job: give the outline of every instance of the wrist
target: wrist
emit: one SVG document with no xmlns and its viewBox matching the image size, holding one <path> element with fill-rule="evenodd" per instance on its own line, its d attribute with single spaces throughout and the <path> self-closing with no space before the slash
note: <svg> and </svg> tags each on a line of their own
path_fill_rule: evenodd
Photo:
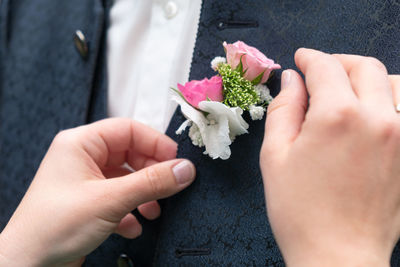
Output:
<svg viewBox="0 0 400 267">
<path fill-rule="evenodd" d="M 369 257 L 364 257 L 360 255 L 347 255 L 331 253 L 330 255 L 324 256 L 326 254 L 314 255 L 309 257 L 305 256 L 294 258 L 289 259 L 285 259 L 286 266 L 291 267 L 320 267 L 318 266 L 333 267 L 341 266 L 344 267 L 366 267 L 370 266 L 377 267 L 390 267 L 390 260 L 383 260 L 382 258 L 367 256 Z"/>
<path fill-rule="evenodd" d="M 25 248 L 25 244 L 26 240 L 19 240 L 18 238 L 14 239 L 9 238 L 4 232 L 0 234 L 0 266 L 11 266 L 9 267 L 18 266 L 42 266 L 43 261 L 39 255 L 34 255 L 30 250 Z M 24 245 L 17 245 L 22 244 Z"/>
<path fill-rule="evenodd" d="M 350 243 L 336 243 L 335 245 L 327 243 L 321 243 L 317 246 L 298 246 L 299 249 L 290 253 L 283 252 L 286 266 L 291 267 L 315 267 L 319 266 L 334 267 L 338 266 L 347 267 L 366 267 L 370 266 L 377 267 L 389 267 L 390 263 L 391 251 L 388 253 L 379 249 L 374 249 L 361 245 L 348 244 Z"/>
<path fill-rule="evenodd" d="M 3 247 L 3 245 L 1 245 L 2 241 L 1 243 L 1 234 L 0 236 L 0 266 L 11 266 L 10 263 L 9 258 L 8 260 L 7 255 Z"/>
</svg>

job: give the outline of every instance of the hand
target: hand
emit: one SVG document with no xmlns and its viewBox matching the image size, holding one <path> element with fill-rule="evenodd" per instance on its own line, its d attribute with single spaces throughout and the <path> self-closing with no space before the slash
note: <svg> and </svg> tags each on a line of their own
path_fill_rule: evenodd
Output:
<svg viewBox="0 0 400 267">
<path fill-rule="evenodd" d="M 295 56 L 295 63 L 306 77 L 306 85 L 298 73 L 289 69 L 282 74 L 282 90 L 269 107 L 264 142 L 262 148 L 260 161 L 264 182 L 268 214 L 274 234 L 288 266 L 389 266 L 391 254 L 400 234 L 400 114 L 395 112 L 394 102 L 399 101 L 400 88 L 397 76 L 388 76 L 385 66 L 376 59 L 350 55 L 331 55 L 308 49 L 299 49 Z"/>
<path fill-rule="evenodd" d="M 82 263 L 85 256 L 102 243 L 108 236 L 114 232 L 128 238 L 134 238 L 141 234 L 141 226 L 137 220 L 130 212 L 138 207 L 143 216 L 152 220 L 160 214 L 160 207 L 154 200 L 170 196 L 185 188 L 193 181 L 195 174 L 194 166 L 187 160 L 175 159 L 177 146 L 171 139 L 139 123 L 126 119 L 108 119 L 88 125 L 64 131 L 57 135 L 44 158 L 36 175 L 26 194 L 6 227 L 0 236 L 0 266 L 50 266 Z M 129 173 L 120 167 L 126 162 L 137 172 Z M 107 174 L 116 178 L 106 179 Z M 124 176 L 116 177 L 120 174 Z"/>
</svg>

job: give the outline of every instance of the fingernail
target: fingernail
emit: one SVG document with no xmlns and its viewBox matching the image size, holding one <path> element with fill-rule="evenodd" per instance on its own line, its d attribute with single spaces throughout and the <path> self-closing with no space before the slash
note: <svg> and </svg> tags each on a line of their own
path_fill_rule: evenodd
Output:
<svg viewBox="0 0 400 267">
<path fill-rule="evenodd" d="M 193 181 L 194 180 L 195 172 L 192 163 L 187 160 L 183 160 L 183 161 L 174 166 L 172 170 L 175 176 L 176 180 L 178 184 L 186 184 Z"/>
<path fill-rule="evenodd" d="M 289 87 L 291 78 L 291 72 L 288 70 L 286 70 L 282 72 L 281 81 L 281 90 L 287 89 Z"/>
</svg>

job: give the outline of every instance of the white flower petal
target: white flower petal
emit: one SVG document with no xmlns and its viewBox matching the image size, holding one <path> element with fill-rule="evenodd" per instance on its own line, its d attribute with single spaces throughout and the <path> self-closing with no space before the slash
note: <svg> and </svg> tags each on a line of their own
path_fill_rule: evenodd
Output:
<svg viewBox="0 0 400 267">
<path fill-rule="evenodd" d="M 208 154 L 211 158 L 215 159 L 220 158 L 224 160 L 228 159 L 231 155 L 231 151 L 229 146 L 231 143 L 229 136 L 229 126 L 228 121 L 226 117 L 222 117 L 216 124 L 212 125 L 208 125 L 202 132 L 203 141 L 206 147 L 205 154 Z"/>
<path fill-rule="evenodd" d="M 185 129 L 189 126 L 190 126 L 192 122 L 190 121 L 192 120 L 187 120 L 185 121 L 181 124 L 181 125 L 176 131 L 175 133 L 178 135 L 182 134 Z"/>
<path fill-rule="evenodd" d="M 201 129 L 205 127 L 208 123 L 208 121 L 203 114 L 203 113 L 193 107 L 189 104 L 181 97 L 177 95 L 176 95 L 172 97 L 172 101 L 173 100 L 179 104 L 181 108 L 181 110 L 185 117 L 190 120 L 194 123 Z"/>
<path fill-rule="evenodd" d="M 199 108 L 204 111 L 209 113 L 206 118 L 210 121 L 216 121 L 216 123 L 208 125 L 202 134 L 203 140 L 206 147 L 206 152 L 214 159 L 219 157 L 224 160 L 229 158 L 231 154 L 231 151 L 229 147 L 235 137 L 242 134 L 247 133 L 248 125 L 241 116 L 243 112 L 240 108 L 231 108 L 219 102 L 213 101 L 203 101 L 199 103 Z"/>
<path fill-rule="evenodd" d="M 219 102 L 213 101 L 203 101 L 199 103 L 199 108 L 203 111 L 207 112 L 215 118 L 218 122 L 222 117 L 227 117 L 229 125 L 229 130 L 234 136 L 243 134 L 248 132 L 247 130 L 249 126 L 242 117 L 243 111 L 240 107 L 235 107 L 231 108 Z"/>
<path fill-rule="evenodd" d="M 193 123 L 189 131 L 189 136 L 191 139 L 193 144 L 197 146 L 205 146 L 205 154 L 208 154 L 212 159 L 220 158 L 224 160 L 228 159 L 231 154 L 230 145 L 237 135 L 247 133 L 248 125 L 241 116 L 243 112 L 239 107 L 231 108 L 219 102 L 213 101 L 203 101 L 199 103 L 199 109 L 208 113 L 207 117 L 204 116 L 204 113 L 194 108 L 178 95 L 172 97 L 181 107 L 182 112 L 187 119 Z M 188 127 L 188 123 L 184 122 L 179 129 Z"/>
</svg>

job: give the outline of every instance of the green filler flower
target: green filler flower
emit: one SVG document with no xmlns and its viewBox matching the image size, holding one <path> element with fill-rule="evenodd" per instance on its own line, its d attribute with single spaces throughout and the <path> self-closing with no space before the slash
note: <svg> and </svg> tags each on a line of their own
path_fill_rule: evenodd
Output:
<svg viewBox="0 0 400 267">
<path fill-rule="evenodd" d="M 223 103 L 230 107 L 239 107 L 244 110 L 249 110 L 251 105 L 256 105 L 260 100 L 252 82 L 245 79 L 242 76 L 241 70 L 238 68 L 233 70 L 230 65 L 226 64 L 220 64 L 218 67 L 218 71 L 222 78 L 223 82 L 223 92 L 224 98 Z"/>
</svg>

